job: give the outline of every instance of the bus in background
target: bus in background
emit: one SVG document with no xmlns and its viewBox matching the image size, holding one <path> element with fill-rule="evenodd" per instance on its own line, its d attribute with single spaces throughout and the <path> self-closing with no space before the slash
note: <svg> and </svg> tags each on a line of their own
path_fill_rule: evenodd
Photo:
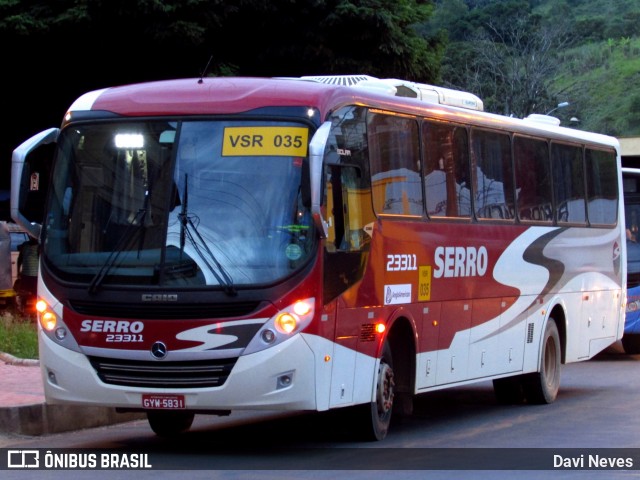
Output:
<svg viewBox="0 0 640 480">
<path fill-rule="evenodd" d="M 640 235 L 639 229 L 640 217 L 640 169 L 622 167 L 625 212 L 627 247 L 627 299 L 624 335 L 622 339 L 622 344 L 625 352 L 629 354 L 640 354 Z"/>
<path fill-rule="evenodd" d="M 41 242 L 38 288 L 40 361 L 48 403 L 110 406 L 122 411 L 143 411 L 157 435 L 175 435 L 189 429 L 195 414 L 226 415 L 237 409 L 310 410 L 344 409 L 355 431 L 374 441 L 385 438 L 393 415 L 410 415 L 414 395 L 491 379 L 499 403 L 552 403 L 559 391 L 561 364 L 589 359 L 623 336 L 626 266 L 619 146 L 615 138 L 560 127 L 550 116 L 516 119 L 482 112 L 482 101 L 471 94 L 396 79 L 382 80 L 366 76 L 288 78 L 207 78 L 174 80 L 117 87 L 86 93 L 73 103 L 60 126 L 39 133 L 15 149 L 12 160 L 11 216 Z M 55 147 L 53 162 L 42 161 L 41 148 Z M 38 221 L 34 206 L 45 205 Z"/>
</svg>

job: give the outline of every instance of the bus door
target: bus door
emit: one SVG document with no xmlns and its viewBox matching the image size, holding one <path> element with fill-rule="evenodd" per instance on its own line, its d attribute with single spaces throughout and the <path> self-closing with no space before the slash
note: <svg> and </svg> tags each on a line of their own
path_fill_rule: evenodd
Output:
<svg viewBox="0 0 640 480">
<path fill-rule="evenodd" d="M 349 165 L 328 165 L 326 170 L 327 210 L 328 236 L 326 240 L 325 257 L 325 273 L 324 286 L 325 304 L 332 301 L 337 302 L 335 338 L 330 403 L 332 407 L 353 402 L 358 380 L 356 373 L 362 371 L 358 362 L 366 362 L 366 358 L 358 355 L 361 342 L 369 339 L 362 336 L 363 326 L 372 323 L 371 310 L 358 308 L 356 297 L 357 286 L 363 275 L 369 250 L 369 237 L 364 228 L 373 217 L 370 206 L 370 189 L 366 188 L 366 182 L 361 182 L 362 174 L 357 167 Z M 361 378 L 363 385 L 370 385 L 371 378 Z"/>
</svg>

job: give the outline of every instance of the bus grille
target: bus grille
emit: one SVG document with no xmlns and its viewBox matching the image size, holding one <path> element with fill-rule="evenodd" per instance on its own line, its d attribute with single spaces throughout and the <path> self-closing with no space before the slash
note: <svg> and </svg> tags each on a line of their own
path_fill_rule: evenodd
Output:
<svg viewBox="0 0 640 480">
<path fill-rule="evenodd" d="M 193 388 L 218 387 L 224 384 L 238 358 L 197 361 L 179 361 L 171 362 L 139 361 L 93 357 L 89 357 L 90 362 L 101 380 L 107 384 L 123 386 L 153 388 L 174 388 L 178 389 Z"/>
<path fill-rule="evenodd" d="M 173 305 L 169 304 L 112 303 L 77 301 L 71 301 L 70 307 L 79 314 L 114 318 L 159 319 L 194 319 L 240 317 L 251 314 L 261 306 L 259 302 L 245 302 L 225 304 L 190 304 L 182 303 Z"/>
</svg>

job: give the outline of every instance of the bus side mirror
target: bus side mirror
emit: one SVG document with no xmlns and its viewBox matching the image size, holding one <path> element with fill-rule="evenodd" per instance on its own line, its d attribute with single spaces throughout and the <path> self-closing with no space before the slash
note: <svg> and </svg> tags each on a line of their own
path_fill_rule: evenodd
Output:
<svg viewBox="0 0 640 480">
<path fill-rule="evenodd" d="M 51 161 L 60 129 L 52 128 L 35 135 L 24 142 L 13 151 L 12 158 L 10 211 L 12 219 L 20 226 L 33 238 L 39 239 L 42 222 L 44 218 L 45 201 L 51 168 Z"/>
<path fill-rule="evenodd" d="M 324 150 L 328 139 L 331 128 L 331 122 L 327 121 L 316 131 L 309 145 L 310 181 L 311 203 L 311 211 L 313 220 L 316 227 L 322 238 L 327 238 L 328 232 L 328 226 L 326 221 L 323 217 L 320 206 L 321 206 L 323 171 Z"/>
</svg>

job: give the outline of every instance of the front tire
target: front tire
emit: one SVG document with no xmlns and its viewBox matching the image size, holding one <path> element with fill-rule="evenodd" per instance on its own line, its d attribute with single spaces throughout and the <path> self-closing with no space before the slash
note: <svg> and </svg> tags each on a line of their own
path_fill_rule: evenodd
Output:
<svg viewBox="0 0 640 480">
<path fill-rule="evenodd" d="M 543 337 L 542 346 L 542 353 L 540 364 L 539 371 L 525 376 L 523 383 L 524 394 L 528 402 L 534 404 L 549 404 L 554 402 L 558 394 L 560 383 L 561 354 L 560 339 L 558 329 L 554 320 L 550 318 L 546 325 Z"/>
<path fill-rule="evenodd" d="M 186 412 L 148 411 L 147 414 L 148 423 L 155 434 L 161 437 L 174 437 L 190 429 L 194 419 L 194 413 Z"/>
<path fill-rule="evenodd" d="M 395 394 L 395 375 L 393 369 L 393 362 L 391 349 L 388 343 L 385 342 L 378 368 L 376 382 L 375 401 L 364 405 L 360 405 L 356 407 L 357 416 L 360 421 L 359 429 L 363 435 L 365 441 L 378 441 L 382 440 L 386 437 L 390 425 Z"/>
</svg>

